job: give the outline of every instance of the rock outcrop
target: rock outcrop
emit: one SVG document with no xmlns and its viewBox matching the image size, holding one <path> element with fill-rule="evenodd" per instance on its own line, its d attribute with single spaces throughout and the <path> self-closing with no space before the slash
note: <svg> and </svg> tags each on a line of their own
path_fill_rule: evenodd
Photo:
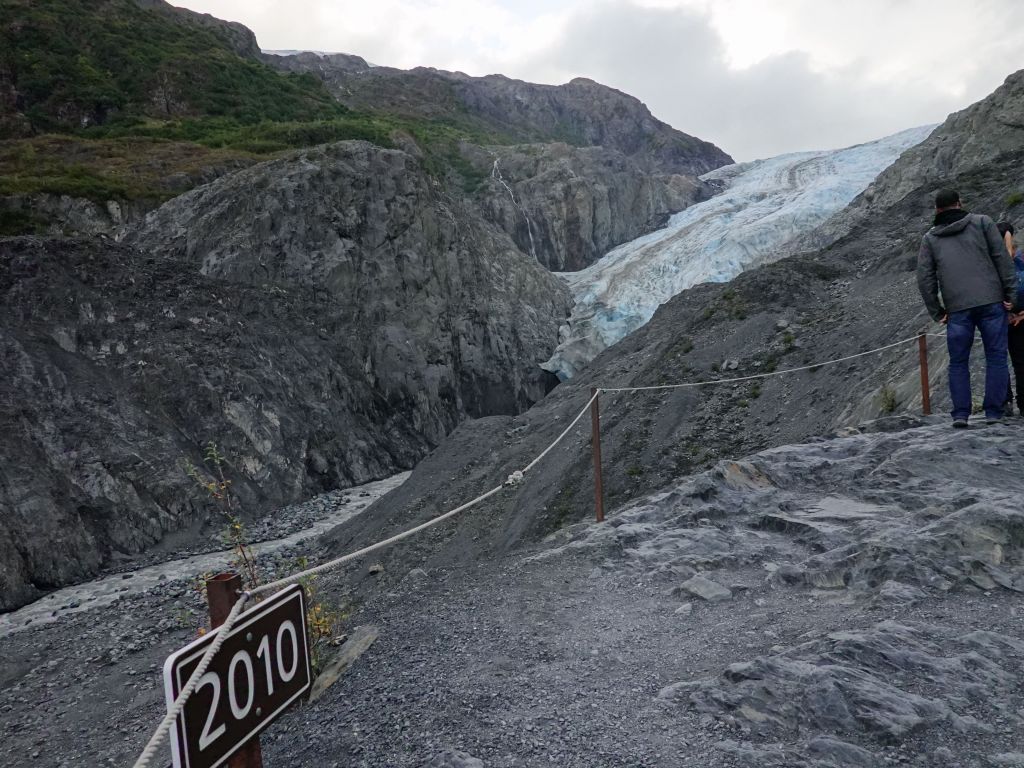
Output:
<svg viewBox="0 0 1024 768">
<path fill-rule="evenodd" d="M 481 148 L 466 144 L 461 151 L 488 177 L 472 196 L 483 215 L 510 235 L 520 249 L 553 271 L 576 271 L 594 262 L 615 246 L 653 230 L 664 223 L 671 214 L 708 195 L 707 186 L 693 176 L 671 173 L 646 173 L 635 160 L 616 150 L 599 147 L 575 147 L 560 143 Z"/>
<path fill-rule="evenodd" d="M 400 151 L 350 141 L 307 151 L 239 172 L 172 201 L 152 214 L 128 247 L 100 238 L 89 240 L 0 240 L 0 355 L 6 375 L 0 383 L 0 548 L 0 609 L 19 605 L 43 589 L 85 577 L 120 554 L 136 553 L 169 531 L 202 529 L 211 513 L 179 466 L 184 457 L 201 464 L 202 445 L 214 440 L 228 458 L 231 486 L 247 516 L 322 491 L 378 478 L 412 466 L 465 417 L 518 412 L 543 395 L 550 382 L 537 365 L 550 351 L 570 304 L 559 279 L 519 252 L 504 235 L 441 192 L 415 159 Z"/>
</svg>

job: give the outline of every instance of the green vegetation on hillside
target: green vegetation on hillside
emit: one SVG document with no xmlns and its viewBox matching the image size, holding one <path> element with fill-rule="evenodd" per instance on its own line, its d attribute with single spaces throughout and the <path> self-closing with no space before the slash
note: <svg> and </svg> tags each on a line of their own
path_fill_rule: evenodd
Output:
<svg viewBox="0 0 1024 768">
<path fill-rule="evenodd" d="M 20 108 L 33 131 L 77 130 L 87 125 L 110 124 L 142 117 L 172 119 L 193 116 L 225 117 L 243 124 L 265 121 L 298 121 L 333 118 L 345 112 L 313 75 L 280 74 L 266 65 L 239 55 L 215 29 L 182 22 L 155 11 L 139 7 L 133 0 L 0 0 L 0 70 L 10 78 L 22 101 Z"/>
<path fill-rule="evenodd" d="M 147 199 L 159 202 L 186 191 L 219 169 L 241 168 L 263 159 L 256 154 L 234 150 L 212 149 L 198 144 L 141 137 L 127 137 L 115 139 L 90 139 L 61 135 L 44 135 L 27 139 L 0 141 L 0 195 L 29 195 L 39 193 L 65 194 L 101 202 L 112 199 Z"/>
<path fill-rule="evenodd" d="M 403 135 L 420 146 L 427 169 L 439 176 L 451 174 L 464 189 L 474 191 L 487 174 L 464 158 L 458 148 L 463 140 L 478 144 L 511 143 L 510 139 L 459 115 L 433 118 L 356 112 L 339 104 L 313 74 L 282 74 L 250 56 L 246 30 L 180 13 L 168 6 L 145 7 L 135 0 L 0 0 L 0 84 L 11 83 L 18 98 L 5 104 L 0 88 L 0 196 L 48 193 L 104 201 L 113 199 L 161 202 L 221 174 L 291 150 L 340 140 L 361 139 L 389 148 Z M 39 221 L 6 214 L 3 231 L 39 229 Z"/>
</svg>

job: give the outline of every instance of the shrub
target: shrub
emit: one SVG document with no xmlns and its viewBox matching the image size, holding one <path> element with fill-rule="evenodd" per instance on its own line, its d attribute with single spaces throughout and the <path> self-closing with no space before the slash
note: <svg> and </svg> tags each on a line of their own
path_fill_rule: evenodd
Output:
<svg viewBox="0 0 1024 768">
<path fill-rule="evenodd" d="M 882 412 L 886 414 L 891 414 L 895 412 L 897 407 L 897 395 L 895 389 L 887 383 L 880 391 L 880 407 Z"/>
</svg>

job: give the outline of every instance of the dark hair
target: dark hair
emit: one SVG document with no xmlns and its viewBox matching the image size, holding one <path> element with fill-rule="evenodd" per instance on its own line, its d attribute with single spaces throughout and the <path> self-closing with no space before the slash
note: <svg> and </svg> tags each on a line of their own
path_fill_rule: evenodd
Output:
<svg viewBox="0 0 1024 768">
<path fill-rule="evenodd" d="M 960 203 L 960 197 L 957 191 L 950 189 L 945 189 L 938 192 L 935 199 L 935 207 L 940 210 L 953 207 Z"/>
<path fill-rule="evenodd" d="M 1000 235 L 1004 236 L 1008 233 L 1015 236 L 1015 229 L 1013 225 L 1008 222 L 1003 221 L 996 224 L 999 231 Z"/>
</svg>

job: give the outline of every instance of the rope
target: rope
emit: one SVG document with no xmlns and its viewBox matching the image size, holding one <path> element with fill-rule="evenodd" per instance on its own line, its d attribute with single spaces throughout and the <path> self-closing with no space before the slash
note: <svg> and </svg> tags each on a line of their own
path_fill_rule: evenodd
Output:
<svg viewBox="0 0 1024 768">
<path fill-rule="evenodd" d="M 157 749 L 174 724 L 201 678 L 237 620 L 245 603 L 255 595 L 276 590 L 316 574 L 324 572 L 400 541 L 452 517 L 478 504 L 508 487 L 516 487 L 523 481 L 524 477 L 537 463 L 560 443 L 587 412 L 600 393 L 596 391 L 586 405 L 559 436 L 523 469 L 512 472 L 503 483 L 458 507 L 387 539 L 322 564 L 260 586 L 242 594 L 221 626 L 217 628 L 217 636 L 205 652 L 196 668 L 152 736 L 135 763 L 133 768 L 147 768 Z"/>
<path fill-rule="evenodd" d="M 472 507 L 508 487 L 513 487 L 522 482 L 523 476 L 566 437 L 571 430 L 587 412 L 598 396 L 596 392 L 585 406 L 562 433 L 529 464 L 522 470 L 513 472 L 504 483 L 495 487 L 463 505 L 385 540 L 306 570 L 255 588 L 249 593 L 254 595 L 276 590 L 314 574 L 326 571 L 409 537 Z"/>
<path fill-rule="evenodd" d="M 214 656 L 220 649 L 227 637 L 228 630 L 232 627 L 248 599 L 248 594 L 243 594 L 233 606 L 214 639 L 201 658 L 195 670 L 178 695 L 135 763 L 135 768 L 142 768 L 150 763 L 161 743 L 174 724 L 197 685 L 199 680 L 206 672 Z"/>
<path fill-rule="evenodd" d="M 602 388 L 600 392 L 616 393 L 661 390 L 698 387 L 702 386 L 733 383 L 784 375 L 791 373 L 819 368 L 823 366 L 837 364 L 890 349 L 917 340 L 919 335 L 914 336 L 874 349 L 840 358 L 795 368 L 786 369 L 741 377 L 693 382 L 652 386 L 611 388 Z"/>
</svg>

